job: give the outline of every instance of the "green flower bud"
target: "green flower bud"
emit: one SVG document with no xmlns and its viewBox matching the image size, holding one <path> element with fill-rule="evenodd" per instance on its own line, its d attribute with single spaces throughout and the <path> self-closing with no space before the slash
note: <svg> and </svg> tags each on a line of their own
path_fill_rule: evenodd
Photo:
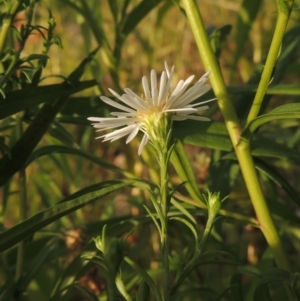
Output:
<svg viewBox="0 0 300 301">
<path fill-rule="evenodd" d="M 102 238 L 103 237 L 99 236 L 93 239 L 95 243 L 97 249 L 102 252 L 104 251 L 104 247 L 103 243 Z"/>
<path fill-rule="evenodd" d="M 215 216 L 218 215 L 219 211 L 221 208 L 222 202 L 227 198 L 220 200 L 220 194 L 219 192 L 215 193 L 208 191 L 207 197 L 206 195 L 203 195 L 205 201 L 207 205 L 208 210 L 208 214 L 210 218 Z"/>
</svg>

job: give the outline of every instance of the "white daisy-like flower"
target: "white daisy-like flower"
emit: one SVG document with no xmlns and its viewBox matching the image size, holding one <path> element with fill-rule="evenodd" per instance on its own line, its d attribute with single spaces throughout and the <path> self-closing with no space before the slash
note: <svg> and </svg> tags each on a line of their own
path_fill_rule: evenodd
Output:
<svg viewBox="0 0 300 301">
<path fill-rule="evenodd" d="M 92 121 L 94 128 L 98 129 L 97 132 L 112 129 L 117 129 L 112 132 L 96 138 L 104 138 L 103 141 L 114 141 L 120 138 L 129 135 L 125 143 L 130 143 L 141 130 L 144 134 L 138 150 L 139 156 L 145 146 L 151 138 L 148 131 L 150 122 L 152 128 L 158 123 L 154 120 L 159 120 L 160 116 L 164 115 L 174 121 L 179 121 L 189 119 L 204 121 L 210 121 L 209 118 L 193 114 L 195 114 L 208 108 L 205 104 L 216 99 L 212 99 L 198 103 L 191 104 L 193 101 L 211 89 L 210 85 L 206 84 L 210 72 L 205 73 L 192 87 L 188 88 L 194 78 L 194 75 L 185 80 L 180 80 L 173 90 L 171 83 L 174 70 L 174 65 L 170 70 L 166 62 L 165 64 L 165 71 L 163 71 L 160 80 L 160 84 L 158 89 L 156 72 L 152 69 L 150 79 L 151 87 L 146 76 L 142 77 L 142 83 L 144 92 L 144 96 L 140 97 L 128 88 L 124 89 L 125 93 L 121 96 L 111 89 L 109 91 L 124 104 L 121 104 L 105 96 L 100 97 L 102 101 L 124 112 L 112 112 L 111 115 L 116 117 L 109 118 L 105 117 L 89 117 L 88 120 Z"/>
</svg>

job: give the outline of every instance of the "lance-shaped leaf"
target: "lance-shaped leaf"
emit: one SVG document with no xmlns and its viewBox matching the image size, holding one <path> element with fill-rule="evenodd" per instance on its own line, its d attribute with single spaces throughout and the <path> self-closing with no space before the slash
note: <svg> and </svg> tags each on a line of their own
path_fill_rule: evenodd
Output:
<svg viewBox="0 0 300 301">
<path fill-rule="evenodd" d="M 96 156 L 86 151 L 75 148 L 71 148 L 66 146 L 60 145 L 48 145 L 50 146 L 45 146 L 37 149 L 31 154 L 26 162 L 26 167 L 30 164 L 35 160 L 43 156 L 46 156 L 52 154 L 66 154 L 79 156 L 88 160 L 106 169 L 114 171 L 120 173 L 129 178 L 136 178 L 136 176 L 129 172 L 118 167 L 117 166 L 110 163 L 102 158 Z M 146 184 L 146 179 L 145 182 Z"/>
<path fill-rule="evenodd" d="M 90 80 L 88 81 L 84 81 L 75 86 L 66 84 L 57 84 L 42 86 L 35 87 L 31 87 L 6 93 L 6 97 L 5 99 L 0 95 L 0 119 L 3 119 L 11 115 L 31 107 L 44 103 L 49 102 L 53 102 L 59 98 L 65 97 L 96 85 L 98 83 L 94 80 Z"/>
<path fill-rule="evenodd" d="M 140 21 L 144 19 L 145 16 L 161 2 L 163 2 L 160 0 L 145 0 L 141 2 L 128 14 L 128 15 L 122 29 L 122 35 L 123 35 L 127 36 L 137 25 Z"/>
<path fill-rule="evenodd" d="M 75 193 L 62 202 L 52 207 L 40 212 L 24 221 L 9 229 L 0 234 L 0 252 L 1 252 L 13 246 L 22 240 L 33 234 L 37 231 L 58 219 L 86 205 L 95 201 L 101 197 L 123 188 L 133 185 L 134 181 L 109 181 L 93 185 Z"/>
<path fill-rule="evenodd" d="M 187 156 L 183 146 L 181 142 L 179 141 L 178 141 L 172 153 L 171 158 L 171 162 L 176 170 L 182 181 L 186 183 L 185 186 L 189 193 L 192 198 L 200 205 L 205 208 L 206 207 L 203 198 L 202 198 L 197 185 L 197 182 L 194 175 L 191 164 Z"/>
<path fill-rule="evenodd" d="M 242 141 L 251 139 L 252 136 L 255 131 L 262 125 L 268 122 L 281 119 L 291 119 L 300 118 L 300 104 L 298 103 L 293 103 L 291 104 L 283 105 L 276 108 L 267 114 L 262 115 L 256 118 L 249 123 L 243 132 L 241 136 L 241 143 L 243 142 Z"/>
</svg>

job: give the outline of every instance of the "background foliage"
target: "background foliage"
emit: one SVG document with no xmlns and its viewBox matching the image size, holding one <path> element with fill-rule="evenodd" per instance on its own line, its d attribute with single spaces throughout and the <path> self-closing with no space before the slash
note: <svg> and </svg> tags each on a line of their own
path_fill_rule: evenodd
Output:
<svg viewBox="0 0 300 301">
<path fill-rule="evenodd" d="M 178 1 L 142 0 L 103 1 L 65 0 L 12 0 L 1 2 L 0 65 L 0 151 L 1 216 L 0 223 L 0 300 L 132 300 L 157 300 L 157 293 L 147 280 L 146 270 L 158 287 L 162 276 L 158 235 L 151 219 L 143 205 L 152 206 L 147 190 L 153 190 L 159 176 L 151 147 L 147 147 L 140 158 L 137 154 L 138 138 L 127 146 L 122 139 L 110 144 L 94 140 L 95 134 L 86 117 L 109 115 L 109 108 L 99 100 L 99 95 L 108 95 L 108 87 L 120 92 L 126 86 L 141 94 L 141 77 L 153 69 L 162 72 L 164 60 L 175 67 L 175 82 L 192 74 L 198 78 L 205 72 L 183 8 Z M 209 123 L 196 123 L 191 121 L 175 124 L 174 135 L 179 141 L 171 159 L 170 176 L 173 187 L 185 182 L 177 191 L 170 212 L 171 217 L 190 219 L 200 237 L 206 225 L 207 211 L 202 194 L 208 189 L 228 198 L 220 211 L 222 218 L 217 221 L 206 244 L 205 251 L 191 274 L 174 291 L 173 300 L 300 300 L 299 267 L 300 240 L 299 217 L 299 165 L 300 25 L 300 1 L 295 1 L 271 83 L 266 92 L 260 114 L 272 113 L 255 120 L 248 129 L 253 135 L 251 149 L 267 201 L 292 266 L 292 273 L 275 268 L 272 255 L 261 233 L 225 127 L 217 105 L 213 105 L 205 114 L 213 120 Z M 277 15 L 276 1 L 215 0 L 198 2 L 213 47 L 240 120 L 245 123 L 271 42 Z M 183 269 L 195 246 L 192 228 L 173 219 L 170 223 L 171 272 Z M 99 235 L 107 238 L 104 250 L 97 250 L 93 239 Z M 277 108 L 287 103 L 290 107 Z"/>
</svg>

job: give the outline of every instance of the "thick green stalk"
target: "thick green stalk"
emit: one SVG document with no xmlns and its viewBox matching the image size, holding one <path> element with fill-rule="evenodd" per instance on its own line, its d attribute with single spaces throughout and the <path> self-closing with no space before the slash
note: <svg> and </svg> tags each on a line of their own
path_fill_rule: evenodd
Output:
<svg viewBox="0 0 300 301">
<path fill-rule="evenodd" d="M 249 194 L 256 212 L 257 217 L 260 228 L 264 235 L 272 251 L 277 264 L 281 268 L 290 271 L 290 266 L 285 252 L 281 243 L 281 241 L 271 216 L 259 181 L 257 175 L 254 165 L 253 159 L 250 152 L 249 144 L 240 144 L 237 148 L 237 153 L 240 163 L 241 161 L 240 167 L 244 176 L 248 189 Z M 247 175 L 247 180 L 245 176 L 245 175 Z"/>
<path fill-rule="evenodd" d="M 217 61 L 211 47 L 201 15 L 195 0 L 182 0 L 189 21 L 203 62 L 206 69 L 211 71 L 210 79 L 213 89 L 218 100 L 219 106 L 224 118 L 226 126 L 237 156 L 246 185 L 248 190 L 262 231 L 273 252 L 276 263 L 281 269 L 290 270 L 289 264 L 279 236 L 272 219 L 263 194 L 262 189 L 259 183 L 248 144 L 238 146 L 240 135 L 242 130 L 232 103 L 230 99 Z"/>
<path fill-rule="evenodd" d="M 269 51 L 265 65 L 263 71 L 254 100 L 247 119 L 247 124 L 257 117 L 262 104 L 263 99 L 271 79 L 280 49 L 285 31 L 289 18 L 291 10 L 294 0 L 290 1 L 289 5 L 282 0 L 277 1 L 278 5 L 278 16 L 276 25 Z"/>
</svg>

